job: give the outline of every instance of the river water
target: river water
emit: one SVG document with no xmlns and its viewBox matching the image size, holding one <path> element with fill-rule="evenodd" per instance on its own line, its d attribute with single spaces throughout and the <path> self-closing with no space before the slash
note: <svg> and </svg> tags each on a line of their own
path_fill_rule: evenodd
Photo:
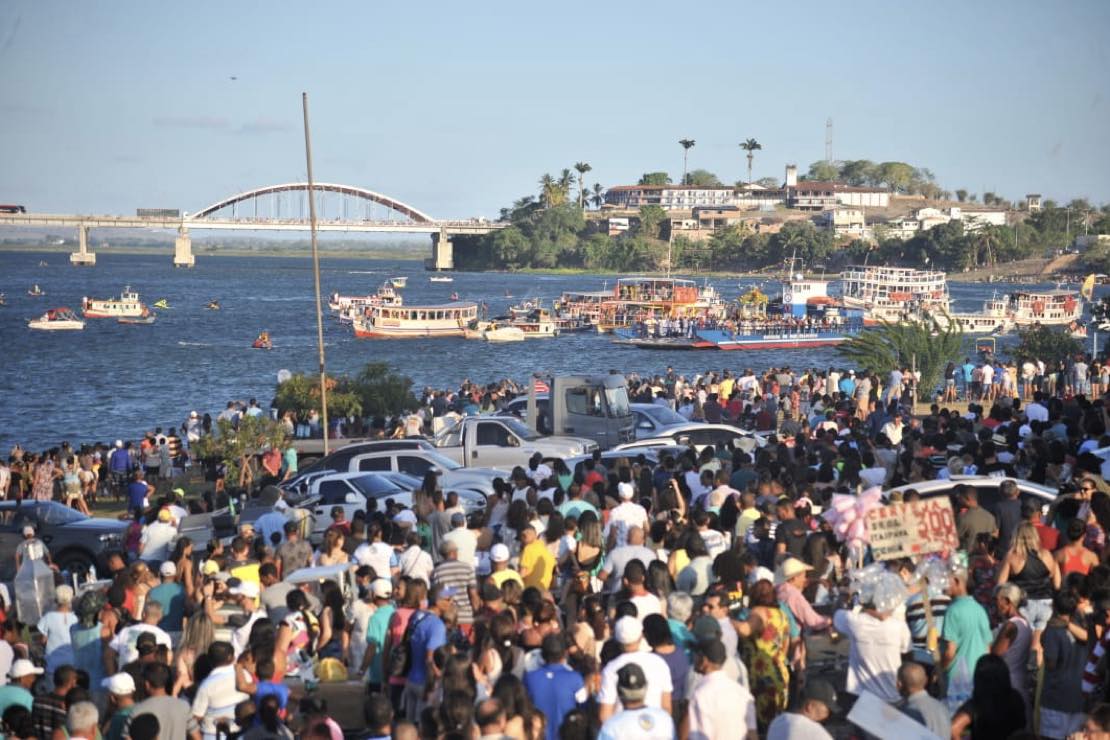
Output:
<svg viewBox="0 0 1110 740">
<path fill-rule="evenodd" d="M 0 316 L 0 455 L 16 442 L 37 449 L 64 441 L 89 442 L 136 436 L 156 426 L 180 425 L 190 410 L 217 413 L 229 400 L 257 397 L 264 408 L 272 397 L 278 370 L 316 371 L 316 331 L 311 263 L 308 258 L 199 256 L 194 270 L 174 270 L 170 254 L 142 255 L 98 254 L 95 268 L 71 268 L 64 254 L 2 252 L 0 256 L 0 291 L 8 296 Z M 417 386 L 453 387 L 465 378 L 485 382 L 507 377 L 522 379 L 535 370 L 561 374 L 618 371 L 659 372 L 669 365 L 686 374 L 710 369 L 781 366 L 827 366 L 838 362 L 835 350 L 736 352 L 647 351 L 612 344 L 610 337 L 586 333 L 500 345 L 454 338 L 429 340 L 356 340 L 348 327 L 326 318 L 325 340 L 329 372 L 353 372 L 369 361 L 384 361 L 413 378 Z M 408 276 L 404 297 L 407 304 L 446 302 L 455 290 L 461 299 L 488 303 L 493 316 L 524 298 L 556 299 L 564 290 L 598 290 L 613 284 L 612 276 L 456 273 L 452 284 L 430 283 L 419 261 L 324 259 L 321 264 L 323 293 L 368 294 L 391 276 Z M 157 323 L 147 326 L 118 325 L 114 320 L 91 320 L 81 332 L 45 332 L 28 330 L 25 322 L 53 306 L 80 307 L 82 296 L 113 297 L 129 284 L 148 305 L 165 298 L 171 309 L 158 311 Z M 1005 292 L 1011 285 L 951 284 L 950 289 L 957 310 L 977 310 L 994 291 Z M 724 298 L 734 298 L 742 291 L 737 279 L 711 279 Z M 275 347 L 272 351 L 252 350 L 251 342 L 263 328 L 270 331 Z M 47 296 L 31 298 L 26 291 L 37 282 Z M 221 301 L 221 311 L 204 309 L 212 298 Z"/>
</svg>

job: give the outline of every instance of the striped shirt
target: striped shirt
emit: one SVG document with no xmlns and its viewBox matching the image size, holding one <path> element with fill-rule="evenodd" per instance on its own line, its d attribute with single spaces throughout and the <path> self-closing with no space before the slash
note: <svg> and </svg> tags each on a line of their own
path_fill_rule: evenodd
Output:
<svg viewBox="0 0 1110 740">
<path fill-rule="evenodd" d="M 469 595 L 469 589 L 477 589 L 477 581 L 473 567 L 458 560 L 444 560 L 434 567 L 432 574 L 432 585 L 456 588 L 456 593 L 453 598 L 457 608 L 458 622 L 462 624 L 471 624 L 474 620 L 473 609 Z"/>
</svg>

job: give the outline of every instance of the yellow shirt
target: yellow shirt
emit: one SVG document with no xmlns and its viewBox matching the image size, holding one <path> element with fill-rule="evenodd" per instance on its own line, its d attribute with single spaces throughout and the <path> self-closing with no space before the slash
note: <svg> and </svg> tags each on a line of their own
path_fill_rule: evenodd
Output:
<svg viewBox="0 0 1110 740">
<path fill-rule="evenodd" d="M 727 378 L 722 380 L 719 387 L 719 400 L 722 406 L 723 405 L 727 404 L 732 395 L 734 384 L 734 380 L 731 378 Z"/>
<path fill-rule="evenodd" d="M 523 586 L 524 582 L 519 573 L 510 568 L 504 570 L 491 573 L 489 578 L 498 588 L 502 588 L 505 581 L 513 580 L 519 583 Z"/>
<path fill-rule="evenodd" d="M 555 561 L 545 543 L 537 539 L 522 550 L 520 558 L 520 571 L 528 569 L 530 573 L 522 578 L 525 587 L 535 587 L 545 590 L 549 588 L 552 580 Z"/>
</svg>

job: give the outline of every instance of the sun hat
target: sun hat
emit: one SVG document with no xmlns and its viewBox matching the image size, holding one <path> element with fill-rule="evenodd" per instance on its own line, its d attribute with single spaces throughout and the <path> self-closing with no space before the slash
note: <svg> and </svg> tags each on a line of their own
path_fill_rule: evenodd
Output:
<svg viewBox="0 0 1110 740">
<path fill-rule="evenodd" d="M 802 573 L 813 570 L 812 566 L 808 565 L 796 558 L 791 557 L 784 560 L 779 567 L 779 578 L 780 582 L 784 582 Z"/>
</svg>

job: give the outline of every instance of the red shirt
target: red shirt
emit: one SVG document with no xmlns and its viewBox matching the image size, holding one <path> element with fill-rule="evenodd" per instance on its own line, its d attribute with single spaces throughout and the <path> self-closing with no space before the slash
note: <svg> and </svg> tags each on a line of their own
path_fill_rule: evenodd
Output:
<svg viewBox="0 0 1110 740">
<path fill-rule="evenodd" d="M 1051 552 L 1055 552 L 1058 546 L 1060 533 L 1056 528 L 1042 523 L 1038 523 L 1034 525 L 1040 538 L 1041 546 Z"/>
</svg>

